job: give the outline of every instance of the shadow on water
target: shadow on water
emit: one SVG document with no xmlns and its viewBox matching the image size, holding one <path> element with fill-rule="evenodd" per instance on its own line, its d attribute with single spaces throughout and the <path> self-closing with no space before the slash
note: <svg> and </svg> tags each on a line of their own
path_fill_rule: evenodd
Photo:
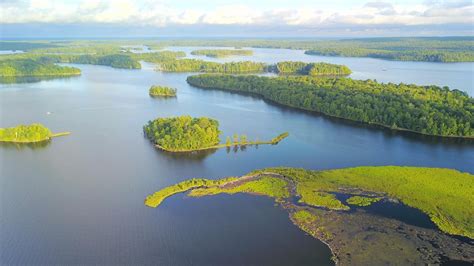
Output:
<svg viewBox="0 0 474 266">
<path fill-rule="evenodd" d="M 385 198 L 368 206 L 362 206 L 352 205 L 347 203 L 347 199 L 355 195 L 351 194 L 339 193 L 334 193 L 336 196 L 336 198 L 342 201 L 351 207 L 351 211 L 363 210 L 371 214 L 381 216 L 386 218 L 393 219 L 403 222 L 407 224 L 425 228 L 438 230 L 438 227 L 431 220 L 428 215 L 417 209 L 404 204 L 398 201 Z"/>
<path fill-rule="evenodd" d="M 73 79 L 79 77 L 79 75 L 75 76 L 33 76 L 13 77 L 0 77 L 0 84 L 5 84 L 26 83 L 35 83 L 37 82 L 50 80 L 57 79 L 62 79 L 64 80 L 69 79 Z"/>
<path fill-rule="evenodd" d="M 51 140 L 45 140 L 45 141 L 30 143 L 24 143 L 4 142 L 0 142 L 0 148 L 5 149 L 10 149 L 21 150 L 27 148 L 34 150 L 37 150 L 42 149 L 48 146 L 51 142 Z"/>
<path fill-rule="evenodd" d="M 169 152 L 161 150 L 157 148 L 155 148 L 158 153 L 171 159 L 179 161 L 180 160 L 197 161 L 201 161 L 213 154 L 218 150 L 216 149 L 212 149 L 199 151 L 189 152 Z"/>
</svg>

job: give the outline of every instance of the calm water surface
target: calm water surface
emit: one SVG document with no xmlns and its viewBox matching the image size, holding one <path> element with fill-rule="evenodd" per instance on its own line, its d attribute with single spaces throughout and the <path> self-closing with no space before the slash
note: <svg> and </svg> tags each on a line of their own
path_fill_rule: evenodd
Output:
<svg viewBox="0 0 474 266">
<path fill-rule="evenodd" d="M 76 65 L 84 72 L 80 77 L 19 84 L 0 85 L 0 115 L 2 128 L 23 123 L 41 122 L 55 131 L 73 131 L 72 135 L 55 139 L 47 145 L 26 146 L 0 145 L 0 264 L 147 264 L 154 265 L 249 264 L 268 265 L 315 264 L 320 265 L 331 264 L 329 249 L 319 241 L 306 235 L 291 223 L 286 212 L 275 206 L 270 199 L 246 195 L 222 196 L 194 199 L 179 195 L 173 196 L 157 209 L 146 208 L 143 203 L 145 196 L 163 187 L 193 177 L 215 178 L 244 174 L 254 169 L 273 166 L 287 166 L 323 169 L 367 165 L 409 165 L 453 168 L 474 173 L 474 145 L 398 134 L 386 130 L 372 129 L 268 104 L 261 99 L 218 91 L 200 90 L 186 84 L 186 73 L 155 73 L 149 64 L 141 70 L 120 70 L 102 66 Z M 267 139 L 287 130 L 291 136 L 276 146 L 249 147 L 238 151 L 224 149 L 195 155 L 173 155 L 158 151 L 143 137 L 142 127 L 148 120 L 163 116 L 174 116 L 184 114 L 212 117 L 220 121 L 224 137 L 235 133 L 246 134 L 251 138 Z M 148 89 L 154 83 L 178 88 L 178 98 L 164 100 L 149 98 Z M 396 63 L 407 68 L 413 63 Z M 448 78 L 445 83 L 458 82 Z"/>
<path fill-rule="evenodd" d="M 353 72 L 350 77 L 356 79 L 375 79 L 380 82 L 405 83 L 412 83 L 420 85 L 430 85 L 445 86 L 467 92 L 472 96 L 474 93 L 474 63 L 442 63 L 420 62 L 411 62 L 393 61 L 369 58 L 343 57 L 335 57 L 306 55 L 303 50 L 276 49 L 258 48 L 244 48 L 254 50 L 254 56 L 238 56 L 222 58 L 215 58 L 191 55 L 190 52 L 197 49 L 230 49 L 219 47 L 169 47 L 168 50 L 185 51 L 189 58 L 202 59 L 209 61 L 213 61 L 226 62 L 248 60 L 270 63 L 275 63 L 285 61 L 322 62 L 347 65 Z"/>
</svg>

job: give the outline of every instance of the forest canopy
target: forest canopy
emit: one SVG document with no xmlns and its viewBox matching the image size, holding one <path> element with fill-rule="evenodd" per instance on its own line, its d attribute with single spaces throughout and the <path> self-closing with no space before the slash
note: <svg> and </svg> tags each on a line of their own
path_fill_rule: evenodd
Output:
<svg viewBox="0 0 474 266">
<path fill-rule="evenodd" d="M 177 60 L 173 60 L 165 61 L 159 64 L 158 70 L 169 72 L 195 72 L 218 73 L 231 73 L 235 74 L 242 73 L 260 73 L 265 71 L 267 67 L 266 63 L 253 62 L 249 61 L 233 62 L 224 63 L 210 62 L 201 60 L 193 59 L 181 59 Z"/>
<path fill-rule="evenodd" d="M 176 92 L 177 90 L 173 88 L 162 86 L 154 85 L 150 87 L 149 91 L 149 95 L 155 97 L 174 97 L 176 96 Z"/>
<path fill-rule="evenodd" d="M 29 125 L 20 125 L 15 127 L 5 128 L 0 128 L 0 142 L 25 142 L 25 143 L 42 141 L 50 139 L 53 135 L 51 131 L 46 127 L 40 124 L 33 124 Z"/>
<path fill-rule="evenodd" d="M 28 59 L 23 59 L 19 60 L 6 60 L 0 61 L 0 77 L 7 77 L 30 76 L 69 76 L 80 75 L 81 73 L 80 69 L 74 67 L 60 66 L 51 63 Z"/>
<path fill-rule="evenodd" d="M 474 138 L 474 100 L 465 93 L 457 90 L 450 90 L 446 87 L 428 86 L 421 86 L 410 84 L 385 84 L 370 80 L 363 81 L 346 78 L 316 78 L 308 76 L 271 77 L 220 75 L 201 74 L 201 75 L 187 77 L 188 83 L 196 87 L 253 93 L 275 102 L 300 109 L 319 112 L 327 115 L 370 124 L 375 124 L 399 130 L 406 130 L 429 135 Z"/>
<path fill-rule="evenodd" d="M 160 118 L 148 122 L 144 127 L 145 134 L 152 142 L 166 150 L 171 151 L 196 150 L 217 145 L 220 141 L 219 136 L 220 134 L 218 121 L 207 117 L 193 118 L 190 116 L 178 116 L 180 117 Z"/>
<path fill-rule="evenodd" d="M 321 62 L 315 63 L 309 63 L 294 61 L 282 61 L 284 62 L 279 62 L 275 65 L 277 73 L 286 74 L 297 74 L 314 76 L 323 75 L 348 75 L 352 73 L 350 69 L 346 66 Z"/>
</svg>

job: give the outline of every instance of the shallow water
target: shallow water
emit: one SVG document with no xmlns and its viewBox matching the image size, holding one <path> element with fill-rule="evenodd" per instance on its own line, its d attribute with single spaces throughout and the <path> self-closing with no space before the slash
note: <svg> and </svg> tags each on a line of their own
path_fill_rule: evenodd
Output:
<svg viewBox="0 0 474 266">
<path fill-rule="evenodd" d="M 74 65 L 82 69 L 83 76 L 32 83 L 0 85 L 1 127 L 7 127 L 22 123 L 41 122 L 56 132 L 71 131 L 71 135 L 54 139 L 44 145 L 0 145 L 0 261 L 4 264 L 104 263 L 113 264 L 224 264 L 228 263 L 269 265 L 282 264 L 330 264 L 330 250 L 319 241 L 308 236 L 291 224 L 285 211 L 275 206 L 269 199 L 247 195 L 222 196 L 196 199 L 189 199 L 181 195 L 173 196 L 157 209 L 145 208 L 143 201 L 147 195 L 166 186 L 193 177 L 217 178 L 244 174 L 257 168 L 276 166 L 287 166 L 323 169 L 367 165 L 401 165 L 446 167 L 474 173 L 474 145 L 392 132 L 388 130 L 369 128 L 269 104 L 257 98 L 219 91 L 203 90 L 191 87 L 186 82 L 186 73 L 156 73 L 150 64 L 139 70 L 120 70 L 102 66 Z M 276 146 L 264 145 L 235 151 L 223 149 L 194 155 L 175 155 L 158 151 L 143 137 L 142 126 L 152 118 L 184 114 L 212 117 L 219 120 L 223 132 L 222 139 L 234 133 L 246 134 L 251 138 L 268 139 L 288 130 L 290 136 Z M 148 89 L 153 83 L 178 88 L 178 97 L 174 99 L 156 99 L 148 97 Z"/>
</svg>

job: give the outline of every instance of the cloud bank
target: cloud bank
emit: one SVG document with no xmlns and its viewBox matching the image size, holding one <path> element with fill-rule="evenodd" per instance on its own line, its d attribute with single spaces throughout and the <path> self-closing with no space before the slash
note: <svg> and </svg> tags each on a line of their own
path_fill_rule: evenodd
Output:
<svg viewBox="0 0 474 266">
<path fill-rule="evenodd" d="M 246 2 L 242 4 L 228 4 L 218 1 L 210 8 L 201 8 L 197 6 L 186 7 L 184 3 L 179 4 L 162 0 L 79 0 L 75 1 L 41 0 L 3 0 L 0 4 L 0 23 L 5 27 L 15 25 L 29 25 L 37 23 L 56 25 L 120 25 L 125 27 L 162 28 L 181 28 L 186 27 L 193 28 L 206 26 L 211 29 L 239 27 L 259 29 L 280 29 L 304 33 L 337 32 L 341 35 L 345 32 L 381 32 L 388 29 L 396 29 L 402 32 L 438 33 L 447 35 L 451 32 L 460 32 L 471 35 L 473 31 L 474 19 L 474 3 L 470 0 L 438 1 L 431 0 L 422 2 L 410 1 L 405 4 L 401 4 L 396 1 L 388 2 L 382 1 L 358 2 L 338 8 L 318 8 L 318 1 L 310 1 L 292 5 L 289 1 L 288 6 L 272 8 L 271 2 L 265 7 L 256 8 Z"/>
</svg>

